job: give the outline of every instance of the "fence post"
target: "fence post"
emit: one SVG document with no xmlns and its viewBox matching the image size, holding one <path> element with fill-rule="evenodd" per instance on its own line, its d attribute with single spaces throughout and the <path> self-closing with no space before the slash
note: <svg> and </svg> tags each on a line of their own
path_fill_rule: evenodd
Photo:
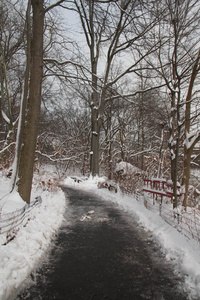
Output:
<svg viewBox="0 0 200 300">
<path fill-rule="evenodd" d="M 178 212 L 177 214 L 178 226 L 180 223 L 180 214 Z"/>
<path fill-rule="evenodd" d="M 137 190 L 136 195 L 136 201 L 139 201 L 139 195 Z"/>
<path fill-rule="evenodd" d="M 147 209 L 147 199 L 145 193 L 144 194 L 144 205 Z"/>
<path fill-rule="evenodd" d="M 162 210 L 163 196 L 162 194 L 161 196 L 161 200 L 159 208 L 159 213 L 161 217 Z"/>
</svg>

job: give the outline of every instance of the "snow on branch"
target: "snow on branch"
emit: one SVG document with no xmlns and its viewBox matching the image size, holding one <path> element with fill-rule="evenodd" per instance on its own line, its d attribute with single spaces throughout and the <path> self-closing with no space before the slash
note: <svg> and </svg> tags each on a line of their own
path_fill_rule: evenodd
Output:
<svg viewBox="0 0 200 300">
<path fill-rule="evenodd" d="M 184 142 L 185 145 L 187 150 L 192 149 L 193 149 L 196 144 L 200 139 L 200 131 L 196 131 L 196 132 L 187 133 L 186 131 L 186 138 Z"/>
<path fill-rule="evenodd" d="M 41 155 L 42 156 L 46 157 L 47 158 L 51 161 L 53 162 L 68 161 L 73 160 L 77 160 L 78 155 L 70 157 L 56 158 L 52 158 L 57 154 L 59 153 L 57 151 L 55 154 L 51 155 L 46 154 L 41 152 L 42 151 L 36 151 L 36 153 Z"/>
<path fill-rule="evenodd" d="M 5 147 L 1 150 L 0 149 L 0 154 L 1 154 L 5 151 L 10 147 L 11 147 L 11 146 L 16 144 L 17 143 L 13 142 L 11 143 Z"/>
<path fill-rule="evenodd" d="M 4 111 L 2 109 L 1 114 L 2 112 L 2 116 L 4 120 L 7 124 L 10 124 L 10 120 Z"/>
</svg>

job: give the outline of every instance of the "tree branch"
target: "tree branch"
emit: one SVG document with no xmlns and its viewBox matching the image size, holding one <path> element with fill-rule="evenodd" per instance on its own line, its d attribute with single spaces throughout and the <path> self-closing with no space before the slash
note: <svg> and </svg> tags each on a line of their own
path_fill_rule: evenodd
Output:
<svg viewBox="0 0 200 300">
<path fill-rule="evenodd" d="M 55 3 L 51 5 L 44 10 L 44 13 L 46 13 L 50 10 L 57 6 L 58 6 L 67 0 L 60 0 Z"/>
</svg>

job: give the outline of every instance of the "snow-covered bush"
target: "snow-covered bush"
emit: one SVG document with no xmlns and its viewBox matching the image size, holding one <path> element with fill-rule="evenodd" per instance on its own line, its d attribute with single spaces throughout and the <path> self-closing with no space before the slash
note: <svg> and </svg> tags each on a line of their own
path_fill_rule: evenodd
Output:
<svg viewBox="0 0 200 300">
<path fill-rule="evenodd" d="M 143 177 L 144 173 L 142 170 L 135 166 L 127 162 L 122 161 L 122 162 L 117 163 L 114 172 L 114 178 L 117 182 L 122 190 L 124 190 L 124 192 L 134 192 L 138 189 L 140 189 L 143 184 Z"/>
</svg>

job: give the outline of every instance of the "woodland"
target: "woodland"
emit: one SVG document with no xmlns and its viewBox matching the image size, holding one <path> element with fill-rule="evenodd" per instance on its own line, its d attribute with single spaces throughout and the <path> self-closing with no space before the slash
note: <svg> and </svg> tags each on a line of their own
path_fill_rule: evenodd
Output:
<svg viewBox="0 0 200 300">
<path fill-rule="evenodd" d="M 17 189 L 23 200 L 29 204 L 33 174 L 39 169 L 41 164 L 53 164 L 60 176 L 71 171 L 87 176 L 105 176 L 110 180 L 116 180 L 134 186 L 136 181 L 140 182 L 142 177 L 150 178 L 154 177 L 170 179 L 173 184 L 173 203 L 174 209 L 181 202 L 185 208 L 189 205 L 197 206 L 198 202 L 193 194 L 198 194 L 199 181 L 191 178 L 192 171 L 200 168 L 199 88 L 200 52 L 200 2 L 195 0 L 61 0 L 1 0 L 0 6 L 0 168 L 11 178 L 12 184 L 11 191 Z M 119 179 L 120 175 L 116 173 L 116 164 L 120 162 L 126 162 L 138 168 L 138 174 Z M 182 194 L 179 198 L 177 188 L 180 182 Z"/>
</svg>

